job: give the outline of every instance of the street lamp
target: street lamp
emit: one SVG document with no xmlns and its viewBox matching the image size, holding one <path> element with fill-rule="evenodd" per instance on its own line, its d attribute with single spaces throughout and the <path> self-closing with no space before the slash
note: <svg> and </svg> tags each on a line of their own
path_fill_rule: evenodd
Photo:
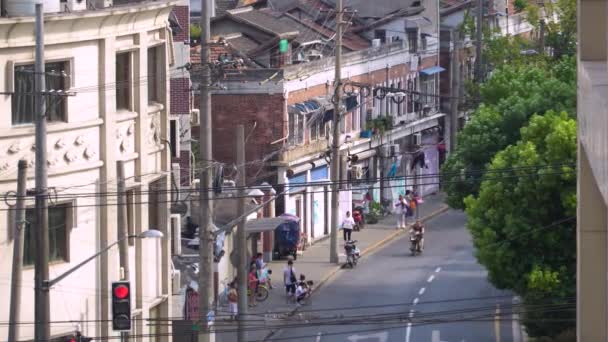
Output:
<svg viewBox="0 0 608 342">
<path fill-rule="evenodd" d="M 107 251 L 114 246 L 118 244 L 126 239 L 131 238 L 137 238 L 141 239 L 148 238 L 163 238 L 163 233 L 158 230 L 147 230 L 138 234 L 126 236 L 109 245 L 95 254 L 76 265 L 54 279 L 50 280 L 43 280 L 43 287 L 47 290 L 49 289 L 69 275 L 83 266 L 94 259 Z"/>
</svg>

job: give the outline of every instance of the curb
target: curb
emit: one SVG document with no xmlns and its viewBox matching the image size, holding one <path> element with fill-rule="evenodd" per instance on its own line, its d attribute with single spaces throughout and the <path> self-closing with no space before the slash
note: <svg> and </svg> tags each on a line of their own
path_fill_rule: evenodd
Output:
<svg viewBox="0 0 608 342">
<path fill-rule="evenodd" d="M 405 233 L 407 230 L 399 229 L 383 239 L 366 248 L 365 250 L 361 251 L 361 258 L 370 255 L 378 249 L 399 236 Z M 323 287 L 323 285 L 333 278 L 338 271 L 342 269 L 342 265 L 340 265 L 335 267 L 319 281 L 312 291 L 313 294 Z M 446 204 L 437 209 L 424 217 L 419 219 L 420 221 L 425 222 L 449 210 L 449 208 Z M 261 341 L 266 341 L 274 336 L 278 332 L 282 329 L 271 330 Z M 297 307 L 287 313 L 288 317 L 292 316 L 297 312 L 298 308 Z"/>
</svg>

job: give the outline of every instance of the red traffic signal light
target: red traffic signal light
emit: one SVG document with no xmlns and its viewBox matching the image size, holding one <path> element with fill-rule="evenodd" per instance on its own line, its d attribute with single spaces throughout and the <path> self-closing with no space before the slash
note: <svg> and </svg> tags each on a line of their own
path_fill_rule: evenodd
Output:
<svg viewBox="0 0 608 342">
<path fill-rule="evenodd" d="M 130 283 L 127 281 L 112 282 L 112 326 L 114 331 L 127 331 L 131 330 L 131 308 Z"/>
<path fill-rule="evenodd" d="M 125 299 L 129 294 L 129 289 L 127 286 L 123 285 L 119 285 L 114 288 L 114 296 L 119 299 Z"/>
</svg>

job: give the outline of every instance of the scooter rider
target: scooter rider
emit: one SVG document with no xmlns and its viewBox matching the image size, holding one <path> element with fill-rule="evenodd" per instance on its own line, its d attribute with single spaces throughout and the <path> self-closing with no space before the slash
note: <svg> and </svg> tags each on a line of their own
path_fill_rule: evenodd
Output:
<svg viewBox="0 0 608 342">
<path fill-rule="evenodd" d="M 424 249 L 424 236 L 425 228 L 423 224 L 418 220 L 414 223 L 411 228 L 410 233 L 416 234 L 420 234 L 420 250 L 423 251 Z"/>
</svg>

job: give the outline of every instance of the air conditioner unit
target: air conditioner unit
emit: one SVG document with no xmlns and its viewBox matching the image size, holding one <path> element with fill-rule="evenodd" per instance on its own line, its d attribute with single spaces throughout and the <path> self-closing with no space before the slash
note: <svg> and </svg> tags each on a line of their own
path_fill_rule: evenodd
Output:
<svg viewBox="0 0 608 342">
<path fill-rule="evenodd" d="M 362 166 L 358 165 L 352 165 L 350 171 L 351 175 L 351 179 L 361 179 L 363 176 L 363 170 Z"/>
<path fill-rule="evenodd" d="M 68 11 L 70 12 L 87 10 L 87 0 L 67 0 L 65 5 L 66 5 Z"/>
<path fill-rule="evenodd" d="M 199 126 L 200 122 L 199 124 L 200 110 L 198 109 L 193 109 L 191 112 L 190 122 L 191 126 Z"/>
<path fill-rule="evenodd" d="M 422 145 L 422 134 L 420 133 L 415 133 L 413 136 L 413 144 L 418 146 Z"/>
</svg>

